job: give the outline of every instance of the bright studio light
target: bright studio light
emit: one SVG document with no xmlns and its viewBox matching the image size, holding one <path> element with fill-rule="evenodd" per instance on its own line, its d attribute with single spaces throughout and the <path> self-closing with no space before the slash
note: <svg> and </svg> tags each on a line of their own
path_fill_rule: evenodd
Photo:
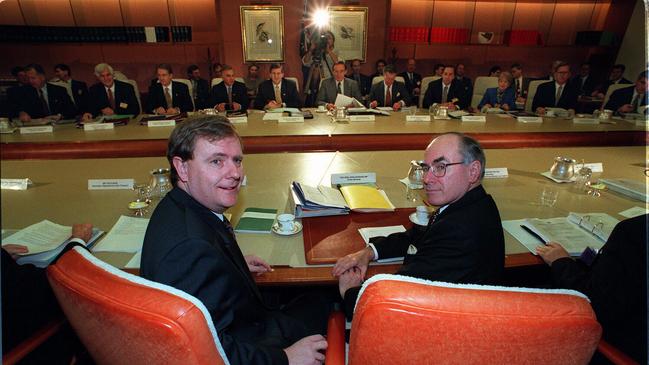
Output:
<svg viewBox="0 0 649 365">
<path fill-rule="evenodd" d="M 316 10 L 313 14 L 313 22 L 317 27 L 321 28 L 328 25 L 329 23 L 329 15 L 328 11 L 323 9 L 318 9 L 320 10 Z"/>
</svg>

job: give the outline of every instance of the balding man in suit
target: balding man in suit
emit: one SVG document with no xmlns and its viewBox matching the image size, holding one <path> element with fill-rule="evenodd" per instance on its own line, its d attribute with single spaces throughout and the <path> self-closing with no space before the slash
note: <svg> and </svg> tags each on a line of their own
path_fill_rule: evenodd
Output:
<svg viewBox="0 0 649 365">
<path fill-rule="evenodd" d="M 120 81 L 114 78 L 114 71 L 112 67 L 105 63 L 101 63 L 95 66 L 95 74 L 99 82 L 89 88 L 89 95 L 88 112 L 83 115 L 84 120 L 90 119 L 94 116 L 103 115 L 107 116 L 128 114 L 137 116 L 140 112 L 140 106 L 133 87 L 129 83 Z"/>
<path fill-rule="evenodd" d="M 25 71 L 27 77 L 29 78 L 30 86 L 23 87 L 21 94 L 18 100 L 18 106 L 14 110 L 18 110 L 18 116 L 22 122 L 31 122 L 33 118 L 39 118 L 48 117 L 48 119 L 73 118 L 75 115 L 75 108 L 69 95 L 64 87 L 54 85 L 46 82 L 43 68 L 40 65 L 34 64 L 26 66 Z"/>
<path fill-rule="evenodd" d="M 193 111 L 194 108 L 188 87 L 183 83 L 176 81 L 172 81 L 173 77 L 173 72 L 170 64 L 159 64 L 156 69 L 158 81 L 149 87 L 149 106 L 148 110 L 150 113 L 171 115 L 183 112 Z"/>
<path fill-rule="evenodd" d="M 317 106 L 324 105 L 329 110 L 335 109 L 335 102 L 338 94 L 342 94 L 356 99 L 360 101 L 362 97 L 357 83 L 353 80 L 345 78 L 346 66 L 342 60 L 333 65 L 333 77 L 323 80 L 317 95 Z"/>
</svg>

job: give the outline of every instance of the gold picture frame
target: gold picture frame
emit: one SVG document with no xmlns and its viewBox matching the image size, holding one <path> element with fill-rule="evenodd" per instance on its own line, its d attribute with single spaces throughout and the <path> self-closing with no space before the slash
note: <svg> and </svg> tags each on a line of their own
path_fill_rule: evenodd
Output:
<svg viewBox="0 0 649 365">
<path fill-rule="evenodd" d="M 339 56 L 346 60 L 359 59 L 365 63 L 367 45 L 368 7 L 342 6 L 328 6 L 330 29 L 335 37 L 335 48 Z"/>
<path fill-rule="evenodd" d="M 240 6 L 240 14 L 242 33 L 243 54 L 244 62 L 282 62 L 284 59 L 284 50 L 283 46 L 284 30 L 283 6 Z"/>
</svg>

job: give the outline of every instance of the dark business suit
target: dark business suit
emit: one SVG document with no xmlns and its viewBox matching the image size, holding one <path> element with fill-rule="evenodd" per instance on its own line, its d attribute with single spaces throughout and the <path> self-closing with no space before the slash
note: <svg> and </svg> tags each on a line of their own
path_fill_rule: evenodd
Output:
<svg viewBox="0 0 649 365">
<path fill-rule="evenodd" d="M 574 85 L 577 90 L 578 95 L 583 95 L 590 96 L 595 89 L 596 83 L 594 79 L 591 75 L 587 76 L 585 80 L 582 81 L 582 77 L 578 75 L 570 80 Z"/>
<path fill-rule="evenodd" d="M 414 96 L 413 90 L 416 88 L 421 88 L 421 84 L 422 78 L 420 74 L 412 72 L 412 78 L 410 78 L 408 72 L 403 72 L 397 75 L 404 78 L 406 88 L 408 92 L 411 96 L 410 104 L 418 105 L 418 96 Z"/>
<path fill-rule="evenodd" d="M 563 90 L 558 103 L 555 106 L 556 88 L 555 80 L 540 84 L 538 87 L 532 103 L 532 110 L 534 113 L 539 106 L 544 108 L 551 107 L 555 107 L 567 109 L 575 109 L 577 105 L 577 101 L 578 97 L 577 90 L 574 85 L 569 82 L 565 83 Z"/>
<path fill-rule="evenodd" d="M 24 87 L 20 93 L 20 98 L 18 101 L 18 112 L 24 112 L 28 114 L 33 118 L 40 118 L 51 115 L 61 114 L 64 119 L 73 118 L 76 113 L 74 105 L 65 87 L 57 86 L 46 82 L 48 108 L 46 109 L 39 97 L 38 91 L 33 87 Z"/>
<path fill-rule="evenodd" d="M 171 107 L 178 108 L 182 112 L 194 111 L 194 109 L 188 87 L 183 83 L 175 81 L 172 81 L 172 106 L 167 105 L 162 84 L 158 82 L 149 87 L 148 100 L 148 112 L 153 113 L 157 108 L 161 107 L 167 109 Z"/>
<path fill-rule="evenodd" d="M 8 107 L 7 105 L 6 110 L 11 117 L 16 117 L 19 113 L 20 106 L 22 95 L 27 88 L 32 86 L 17 85 L 7 89 L 7 99 Z M 6 108 L 1 108 L 4 110 Z"/>
<path fill-rule="evenodd" d="M 622 106 L 626 104 L 632 104 L 635 87 L 634 85 L 629 85 L 628 87 L 619 89 L 614 91 L 610 96 L 608 101 L 605 106 L 605 109 L 609 109 L 615 112 Z M 647 98 L 649 94 L 645 93 L 644 97 L 639 101 L 639 106 L 647 105 Z M 634 113 L 637 111 L 631 111 Z"/>
<path fill-rule="evenodd" d="M 599 321 L 603 328 L 603 338 L 643 364 L 647 363 L 647 222 L 648 216 L 644 215 L 620 222 L 613 231 L 591 266 L 587 266 L 583 262 L 569 258 L 562 258 L 553 262 L 551 266 L 552 277 L 556 287 L 577 290 L 588 296 Z"/>
<path fill-rule="evenodd" d="M 246 111 L 250 103 L 245 84 L 235 81 L 232 86 L 232 101 L 241 104 L 241 111 Z M 208 107 L 216 107 L 217 104 L 224 103 L 228 104 L 227 88 L 224 81 L 212 87 Z"/>
<path fill-rule="evenodd" d="M 410 105 L 411 101 L 411 97 L 403 83 L 396 81 L 393 82 L 391 89 L 391 105 L 385 105 L 385 85 L 384 81 L 382 81 L 373 85 L 370 91 L 368 98 L 368 104 L 373 101 L 377 101 L 379 107 L 393 107 L 393 104 L 402 101 L 404 102 L 406 106 Z"/>
<path fill-rule="evenodd" d="M 479 110 L 486 104 L 490 104 L 493 108 L 498 103 L 502 109 L 503 104 L 509 106 L 509 110 L 516 110 L 515 96 L 515 92 L 514 88 L 510 87 L 503 92 L 499 102 L 498 98 L 498 94 L 499 88 L 495 87 L 496 88 L 487 88 L 484 95 L 478 106 Z"/>
<path fill-rule="evenodd" d="M 370 77 L 363 74 L 352 74 L 346 77 L 350 79 L 356 81 L 359 86 L 360 92 L 362 96 L 365 96 L 369 94 L 371 87 L 371 79 Z"/>
<path fill-rule="evenodd" d="M 88 89 L 86 83 L 81 81 L 75 80 L 70 80 L 70 88 L 72 99 L 74 103 L 76 111 L 76 114 L 80 114 L 86 112 L 87 108 L 88 96 Z M 59 80 L 58 83 L 65 83 L 65 81 Z"/>
<path fill-rule="evenodd" d="M 287 358 L 284 349 L 305 336 L 315 334 L 306 327 L 313 324 L 290 317 L 283 311 L 270 309 L 265 303 L 250 273 L 242 253 L 234 237 L 221 219 L 177 186 L 169 192 L 156 208 L 149 223 L 143 244 L 140 273 L 144 278 L 172 286 L 198 298 L 206 307 L 210 314 L 221 343 L 231 364 L 287 364 Z M 311 317 L 313 322 L 322 324 L 322 333 L 326 331 L 327 313 L 317 313 Z"/>
<path fill-rule="evenodd" d="M 298 93 L 297 87 L 293 81 L 282 79 L 281 86 L 281 90 L 282 102 L 288 107 L 299 108 L 301 104 Z M 266 80 L 259 85 L 258 92 L 255 101 L 255 108 L 259 109 L 263 109 L 271 100 L 275 100 L 275 89 L 272 80 Z"/>
<path fill-rule="evenodd" d="M 523 77 L 522 80 L 522 84 L 520 87 L 520 96 L 516 88 L 516 83 L 517 79 L 513 79 L 512 84 L 511 86 L 514 88 L 517 97 L 527 98 L 529 86 L 530 82 L 534 79 Z"/>
<path fill-rule="evenodd" d="M 467 102 L 466 107 L 464 107 L 464 108 L 468 107 L 472 99 L 473 93 L 473 84 L 471 79 L 464 76 L 460 78 L 456 77 L 456 81 L 461 85 L 461 89 L 463 90 L 464 98 Z"/>
<path fill-rule="evenodd" d="M 433 103 L 442 103 L 442 95 L 443 91 L 442 86 L 442 78 L 429 82 L 428 88 L 424 97 L 422 107 L 425 108 L 429 108 Z M 455 98 L 459 100 L 455 104 L 461 109 L 468 108 L 469 102 L 462 84 L 454 78 L 450 85 L 447 97 L 447 102 L 451 102 Z"/>
<path fill-rule="evenodd" d="M 617 82 L 617 83 L 611 80 L 608 80 L 602 84 L 598 85 L 597 90 L 603 94 L 607 93 L 609 87 L 614 84 L 633 84 L 631 81 L 623 77 Z"/>
<path fill-rule="evenodd" d="M 114 113 L 120 115 L 128 114 L 137 115 L 140 113 L 140 107 L 133 87 L 128 83 L 117 80 L 114 80 L 115 89 L 114 94 L 115 106 Z M 102 83 L 97 83 L 89 88 L 89 106 L 88 111 L 94 116 L 102 115 L 101 111 L 103 108 L 110 107 L 110 105 L 106 88 Z"/>
<path fill-rule="evenodd" d="M 403 265 L 396 274 L 425 279 L 455 283 L 499 284 L 504 268 L 504 237 L 498 209 L 493 199 L 480 185 L 466 193 L 462 198 L 446 207 L 436 218 L 433 223 L 425 227 L 416 226 L 403 233 L 395 233 L 385 237 L 377 237 L 370 240 L 374 245 L 380 259 L 405 256 Z M 351 288 L 345 294 L 344 303 L 347 316 L 351 317 L 358 293 L 359 288 Z M 410 244 L 416 248 L 416 254 L 407 254 Z"/>
<path fill-rule="evenodd" d="M 328 103 L 334 104 L 338 94 L 337 89 L 337 81 L 333 78 L 328 78 L 323 80 L 317 95 L 316 101 L 317 105 L 325 105 Z M 343 94 L 347 96 L 352 97 L 361 102 L 362 98 L 359 88 L 356 81 L 350 79 L 344 78 L 342 82 L 343 84 Z"/>
<path fill-rule="evenodd" d="M 190 82 L 192 82 L 194 95 L 191 96 L 195 98 L 194 99 L 195 107 L 197 110 L 211 107 L 209 104 L 210 90 L 209 85 L 207 80 L 200 78 L 196 80 L 189 78 Z"/>
</svg>

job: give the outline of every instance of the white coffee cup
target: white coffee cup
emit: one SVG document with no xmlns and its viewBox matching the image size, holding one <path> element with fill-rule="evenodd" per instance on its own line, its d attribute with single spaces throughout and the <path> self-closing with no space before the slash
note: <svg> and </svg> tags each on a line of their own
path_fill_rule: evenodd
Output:
<svg viewBox="0 0 649 365">
<path fill-rule="evenodd" d="M 280 226 L 280 230 L 286 232 L 290 232 L 294 230 L 294 224 L 295 216 L 292 214 L 285 213 L 287 214 L 281 214 L 277 216 L 277 220 Z"/>
<path fill-rule="evenodd" d="M 416 207 L 416 217 L 418 222 L 423 223 L 427 222 L 428 220 L 429 214 L 426 206 L 421 205 Z"/>
<path fill-rule="evenodd" d="M 545 116 L 550 117 L 554 117 L 555 115 L 555 111 L 553 110 L 546 110 L 545 115 Z"/>
<path fill-rule="evenodd" d="M 326 111 L 325 106 L 323 105 L 319 105 L 318 107 L 318 111 L 322 112 Z"/>
<path fill-rule="evenodd" d="M 0 118 L 0 129 L 8 129 L 9 127 L 9 119 L 7 118 Z"/>
</svg>

